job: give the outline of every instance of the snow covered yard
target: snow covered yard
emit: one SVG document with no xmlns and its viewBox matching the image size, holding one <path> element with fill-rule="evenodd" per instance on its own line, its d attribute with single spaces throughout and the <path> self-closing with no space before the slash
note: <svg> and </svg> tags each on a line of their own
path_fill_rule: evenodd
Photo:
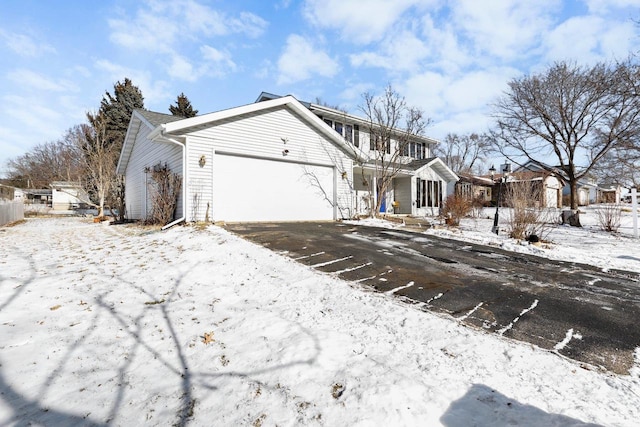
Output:
<svg viewBox="0 0 640 427">
<path fill-rule="evenodd" d="M 640 349 L 636 351 L 636 365 L 628 377 L 588 369 L 548 351 L 464 327 L 451 318 L 427 313 L 396 300 L 393 296 L 370 292 L 240 239 L 218 228 L 177 227 L 163 232 L 131 226 L 107 226 L 73 218 L 31 219 L 17 226 L 0 229 L 0 424 L 83 425 L 392 425 L 584 425 L 588 423 L 632 427 L 640 417 Z M 636 240 L 616 237 L 594 239 L 608 255 L 597 258 L 603 268 L 619 268 L 621 263 L 640 264 Z M 487 244 L 513 245 L 515 249 L 545 251 L 546 256 L 574 256 L 584 260 L 592 242 L 584 251 L 534 248 L 497 238 L 471 223 L 463 225 L 465 239 L 488 239 Z M 578 241 L 566 236 L 561 247 L 569 247 Z M 437 233 L 463 233 L 435 229 Z"/>
</svg>

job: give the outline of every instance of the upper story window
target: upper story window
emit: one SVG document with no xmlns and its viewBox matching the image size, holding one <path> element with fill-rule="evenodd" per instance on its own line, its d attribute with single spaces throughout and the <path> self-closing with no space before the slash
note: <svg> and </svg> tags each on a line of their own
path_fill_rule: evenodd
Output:
<svg viewBox="0 0 640 427">
<path fill-rule="evenodd" d="M 334 128 L 339 135 L 343 136 L 343 128 L 344 128 L 342 123 L 338 122 L 334 122 Z"/>
<path fill-rule="evenodd" d="M 348 124 L 346 124 L 344 130 L 345 128 L 345 135 L 344 133 L 345 138 L 349 143 L 353 143 L 353 126 Z"/>
<path fill-rule="evenodd" d="M 354 133 L 353 138 L 353 142 L 355 147 L 359 147 L 360 143 L 359 126 L 360 125 L 355 124 L 353 127 L 353 131 Z"/>
<path fill-rule="evenodd" d="M 420 160 L 426 158 L 427 152 L 426 144 L 420 143 L 411 142 L 404 145 L 402 155 L 408 157 Z"/>
</svg>

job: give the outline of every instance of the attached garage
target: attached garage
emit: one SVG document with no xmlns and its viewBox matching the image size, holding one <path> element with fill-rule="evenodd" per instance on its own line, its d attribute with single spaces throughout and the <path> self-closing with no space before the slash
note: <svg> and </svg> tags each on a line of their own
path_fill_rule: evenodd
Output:
<svg viewBox="0 0 640 427">
<path fill-rule="evenodd" d="M 144 219 L 147 213 L 145 209 L 146 196 L 144 178 L 148 170 L 158 164 L 168 164 L 171 171 L 181 176 L 181 190 L 173 224 L 183 221 L 196 222 L 310 221 L 323 220 L 329 221 L 352 216 L 352 176 L 354 154 L 343 137 L 293 97 L 287 96 L 199 116 L 176 120 L 173 116 L 141 110 L 134 111 L 118 165 L 118 173 L 124 174 L 127 183 L 126 204 L 131 218 Z"/>
<path fill-rule="evenodd" d="M 224 154 L 216 154 L 213 167 L 214 180 L 213 197 L 213 215 L 216 221 L 242 222 L 249 221 L 288 221 L 335 220 L 333 204 L 335 204 L 334 189 L 334 168 L 309 164 Z"/>
</svg>

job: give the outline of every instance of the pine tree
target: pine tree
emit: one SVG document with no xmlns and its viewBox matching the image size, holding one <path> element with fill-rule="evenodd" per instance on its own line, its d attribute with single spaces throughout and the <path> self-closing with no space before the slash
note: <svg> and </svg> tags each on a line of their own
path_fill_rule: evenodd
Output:
<svg viewBox="0 0 640 427">
<path fill-rule="evenodd" d="M 98 120 L 105 129 L 105 134 L 104 143 L 109 144 L 114 144 L 119 151 L 122 146 L 133 110 L 137 108 L 144 108 L 144 99 L 141 92 L 137 86 L 135 86 L 129 78 L 125 78 L 123 83 L 119 81 L 114 84 L 114 90 L 113 95 L 107 91 L 103 97 L 97 115 L 90 113 L 86 114 L 91 125 L 95 128 Z"/>
<path fill-rule="evenodd" d="M 118 81 L 114 86 L 113 95 L 107 91 L 103 97 L 97 113 L 87 112 L 87 118 L 92 128 L 87 132 L 83 149 L 87 165 L 89 181 L 87 185 L 90 192 L 99 194 L 99 216 L 103 214 L 105 203 L 118 208 L 120 219 L 124 220 L 124 180 L 115 173 L 116 168 L 133 110 L 139 108 L 144 108 L 144 99 L 139 88 L 132 83 L 130 79 L 125 78 L 123 82 Z"/>
<path fill-rule="evenodd" d="M 169 110 L 173 116 L 178 116 L 188 118 L 196 116 L 198 114 L 198 110 L 194 110 L 187 96 L 182 93 L 176 99 L 175 105 L 170 105 Z"/>
</svg>

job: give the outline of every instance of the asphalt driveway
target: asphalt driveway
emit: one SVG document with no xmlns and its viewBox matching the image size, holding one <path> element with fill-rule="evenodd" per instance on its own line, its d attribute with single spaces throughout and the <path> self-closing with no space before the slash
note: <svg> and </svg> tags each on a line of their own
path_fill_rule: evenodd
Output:
<svg viewBox="0 0 640 427">
<path fill-rule="evenodd" d="M 633 352 L 640 344 L 640 274 L 619 271 L 603 271 L 591 266 L 557 261 L 504 251 L 500 249 L 439 238 L 411 232 L 326 222 L 309 223 L 229 224 L 225 228 L 239 235 L 315 268 L 401 299 L 424 310 L 447 314 L 467 325 L 507 337 L 531 343 L 548 350 L 590 365 L 625 374 L 633 365 Z"/>
</svg>

